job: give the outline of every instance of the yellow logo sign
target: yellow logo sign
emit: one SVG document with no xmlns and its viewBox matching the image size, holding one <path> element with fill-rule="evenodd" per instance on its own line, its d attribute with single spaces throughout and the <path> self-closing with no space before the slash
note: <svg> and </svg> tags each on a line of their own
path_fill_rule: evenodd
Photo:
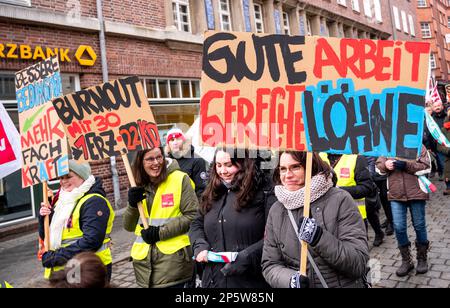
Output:
<svg viewBox="0 0 450 308">
<path fill-rule="evenodd" d="M 80 45 L 78 49 L 75 54 L 75 57 L 81 65 L 86 66 L 92 66 L 94 65 L 97 58 L 97 56 L 91 46 L 84 45 Z M 83 56 L 86 51 L 88 55 L 91 59 L 83 59 L 82 56 Z"/>
<path fill-rule="evenodd" d="M 29 45 L 21 45 L 10 43 L 6 44 L 0 44 L 0 58 L 30 60 L 28 59 L 39 60 L 44 60 L 52 56 L 58 56 L 60 62 L 72 62 L 70 56 L 70 48 L 53 48 L 38 46 L 32 47 Z M 94 66 L 97 56 L 95 52 L 91 46 L 84 45 L 80 45 L 75 54 L 75 59 L 83 66 Z M 84 59 L 82 58 L 86 50 L 87 55 L 91 59 Z"/>
</svg>

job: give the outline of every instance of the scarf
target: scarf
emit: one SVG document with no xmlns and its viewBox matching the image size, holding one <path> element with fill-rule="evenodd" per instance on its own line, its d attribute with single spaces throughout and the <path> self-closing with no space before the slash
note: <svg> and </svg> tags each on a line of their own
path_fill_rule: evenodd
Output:
<svg viewBox="0 0 450 308">
<path fill-rule="evenodd" d="M 304 187 L 296 191 L 290 191 L 280 184 L 275 187 L 275 194 L 278 199 L 284 206 L 287 210 L 292 210 L 300 208 L 304 206 L 304 197 L 305 189 Z M 311 178 L 311 204 L 325 194 L 329 189 L 333 187 L 332 177 L 326 178 L 323 174 L 319 174 Z"/>
<path fill-rule="evenodd" d="M 62 235 L 64 228 L 67 224 L 78 201 L 86 192 L 88 192 L 95 182 L 95 178 L 91 175 L 82 185 L 74 189 L 70 192 L 64 191 L 62 188 L 60 191 L 58 200 L 56 202 L 54 209 L 54 214 L 51 221 L 50 228 L 50 249 L 55 250 L 61 247 L 62 239 Z"/>
</svg>

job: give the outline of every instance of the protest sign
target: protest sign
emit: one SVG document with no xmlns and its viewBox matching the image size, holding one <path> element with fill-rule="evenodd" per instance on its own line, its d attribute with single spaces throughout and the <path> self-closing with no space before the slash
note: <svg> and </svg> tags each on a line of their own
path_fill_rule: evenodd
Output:
<svg viewBox="0 0 450 308">
<path fill-rule="evenodd" d="M 20 136 L 18 132 L 2 103 L 0 103 L 0 179 L 5 177 L 14 172 L 20 169 L 21 165 L 20 153 Z"/>
<path fill-rule="evenodd" d="M 22 186 L 26 187 L 53 179 L 68 173 L 68 158 L 67 145 L 64 130 L 52 104 L 51 100 L 62 95 L 62 86 L 58 58 L 55 56 L 47 59 L 16 73 L 15 75 L 16 95 L 18 106 L 20 133 L 22 164 Z"/>
<path fill-rule="evenodd" d="M 53 105 L 65 127 L 74 160 L 94 161 L 125 154 L 130 151 L 159 147 L 160 141 L 156 124 L 141 83 L 137 77 L 128 77 L 85 89 L 53 100 Z"/>
<path fill-rule="evenodd" d="M 202 142 L 208 146 L 225 146 L 322 152 L 345 154 L 355 153 L 364 155 L 415 158 L 420 153 L 424 121 L 423 107 L 427 80 L 428 64 L 430 45 L 422 42 L 378 41 L 363 39 L 348 39 L 262 34 L 222 32 L 209 31 L 205 34 L 202 78 L 201 120 Z"/>
</svg>

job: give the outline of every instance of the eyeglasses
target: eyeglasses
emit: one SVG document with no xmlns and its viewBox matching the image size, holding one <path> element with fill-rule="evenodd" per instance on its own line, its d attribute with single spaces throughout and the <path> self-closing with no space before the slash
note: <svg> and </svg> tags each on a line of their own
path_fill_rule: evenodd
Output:
<svg viewBox="0 0 450 308">
<path fill-rule="evenodd" d="M 161 163 L 163 160 L 163 156 L 160 155 L 155 157 L 150 157 L 144 158 L 144 162 L 148 164 L 152 163 L 153 162 Z"/>
<path fill-rule="evenodd" d="M 288 172 L 289 171 L 293 173 L 294 174 L 298 174 L 303 168 L 301 164 L 295 164 L 288 167 L 280 166 L 279 169 L 280 175 L 281 175 L 285 176 Z"/>
</svg>

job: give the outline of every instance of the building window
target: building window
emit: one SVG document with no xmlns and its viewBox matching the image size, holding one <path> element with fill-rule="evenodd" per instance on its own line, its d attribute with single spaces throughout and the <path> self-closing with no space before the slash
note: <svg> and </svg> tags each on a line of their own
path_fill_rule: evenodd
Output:
<svg viewBox="0 0 450 308">
<path fill-rule="evenodd" d="M 219 12 L 220 18 L 221 30 L 226 31 L 232 31 L 231 20 L 230 5 L 229 0 L 219 0 Z"/>
<path fill-rule="evenodd" d="M 347 5 L 346 4 L 346 0 L 337 0 L 337 3 L 341 5 L 346 7 Z"/>
<path fill-rule="evenodd" d="M 363 0 L 364 10 L 365 15 L 370 18 L 372 17 L 372 7 L 370 1 L 371 0 Z"/>
<path fill-rule="evenodd" d="M 172 4 L 173 12 L 174 24 L 179 31 L 190 32 L 191 32 L 190 16 L 189 5 L 189 0 L 173 0 Z"/>
<path fill-rule="evenodd" d="M 418 0 L 417 3 L 418 3 L 418 7 L 427 7 L 426 0 Z"/>
<path fill-rule="evenodd" d="M 283 28 L 284 34 L 290 35 L 289 17 L 288 13 L 284 12 L 283 13 Z"/>
<path fill-rule="evenodd" d="M 412 15 L 408 15 L 409 24 L 410 28 L 410 32 L 411 36 L 415 37 L 415 25 L 414 20 Z"/>
<path fill-rule="evenodd" d="M 432 53 L 430 55 L 430 67 L 431 69 L 435 69 L 437 68 L 436 66 L 436 62 L 435 55 L 436 54 Z"/>
<path fill-rule="evenodd" d="M 198 99 L 200 96 L 200 82 L 196 80 L 163 79 L 149 78 L 144 78 L 143 82 L 145 86 L 145 90 L 147 94 L 147 98 L 152 101 L 168 99 L 172 100 L 177 99 Z"/>
<path fill-rule="evenodd" d="M 447 25 L 449 29 L 450 27 L 450 17 L 447 17 Z"/>
<path fill-rule="evenodd" d="M 429 38 L 433 37 L 431 35 L 431 30 L 430 25 L 429 23 L 425 23 L 421 22 L 421 26 L 422 38 Z"/>
<path fill-rule="evenodd" d="M 374 8 L 375 12 L 375 18 L 377 22 L 382 23 L 383 20 L 381 11 L 381 7 L 380 0 L 374 0 L 373 3 Z"/>
<path fill-rule="evenodd" d="M 393 6 L 393 10 L 395 23 L 395 26 L 397 30 L 401 30 L 400 16 L 399 13 L 398 8 L 395 6 Z"/>
<path fill-rule="evenodd" d="M 31 6 L 31 0 L 0 0 L 0 3 L 4 3 L 16 5 L 29 6 Z"/>
<path fill-rule="evenodd" d="M 263 15 L 262 5 L 254 3 L 254 10 L 255 28 L 257 33 L 262 33 L 264 32 L 264 28 Z"/>
<path fill-rule="evenodd" d="M 309 17 L 308 17 L 306 19 L 307 31 L 307 35 L 310 36 L 312 35 L 311 18 Z"/>
<path fill-rule="evenodd" d="M 405 33 L 409 33 L 408 26 L 408 22 L 407 17 L 405 11 L 401 11 L 401 14 L 403 26 L 403 30 Z"/>
<path fill-rule="evenodd" d="M 352 5 L 352 9 L 357 12 L 360 12 L 359 1 L 360 0 L 351 0 Z"/>
</svg>

